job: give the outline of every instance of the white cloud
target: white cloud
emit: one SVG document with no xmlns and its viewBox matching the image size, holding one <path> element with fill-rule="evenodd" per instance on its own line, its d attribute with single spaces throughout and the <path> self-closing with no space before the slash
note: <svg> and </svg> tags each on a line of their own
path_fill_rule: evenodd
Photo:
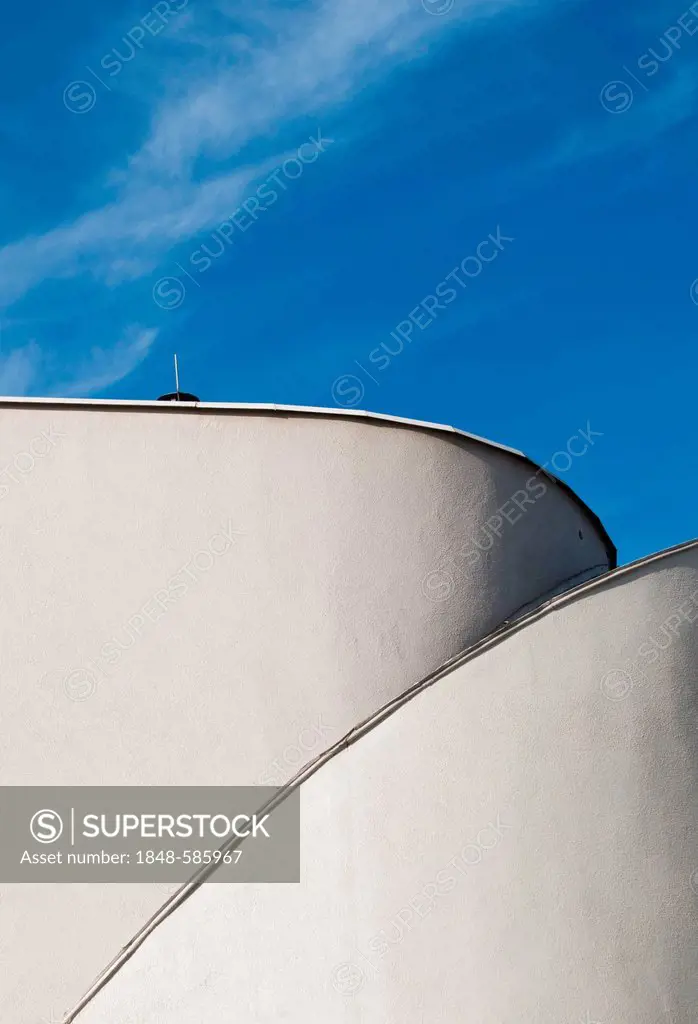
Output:
<svg viewBox="0 0 698 1024">
<path fill-rule="evenodd" d="M 89 356 L 76 369 L 75 376 L 56 387 L 54 393 L 69 397 L 86 396 L 99 391 L 104 391 L 129 375 L 146 359 L 158 335 L 158 329 L 145 329 L 137 325 L 131 325 L 126 331 L 120 341 L 110 348 L 106 349 L 95 347 L 91 349 Z"/>
<path fill-rule="evenodd" d="M 88 273 L 113 285 L 151 271 L 176 243 L 191 239 L 231 215 L 253 182 L 284 158 L 278 154 L 230 167 L 201 181 L 195 180 L 195 166 L 199 160 L 228 161 L 253 142 L 269 151 L 269 138 L 296 118 L 317 116 L 350 98 L 369 78 L 410 54 L 421 39 L 445 33 L 463 19 L 489 14 L 520 0 L 457 0 L 452 14 L 442 17 L 429 16 L 418 0 L 327 0 L 291 9 L 268 3 L 257 9 L 248 35 L 240 35 L 240 18 L 232 19 L 219 2 L 217 22 L 206 31 L 194 18 L 177 37 L 179 69 L 164 86 L 165 98 L 156 106 L 148 138 L 128 162 L 126 171 L 110 170 L 105 179 L 112 195 L 117 183 L 117 199 L 39 236 L 25 238 L 0 250 L 0 303 L 8 307 L 44 280 Z M 182 48 L 189 38 L 190 59 L 182 64 Z"/>
<path fill-rule="evenodd" d="M 213 0 L 203 8 L 194 8 L 169 37 L 162 37 L 164 78 L 153 94 L 153 112 L 146 139 L 120 166 L 104 169 L 104 202 L 68 222 L 10 243 L 0 250 L 0 312 L 23 299 L 45 281 L 88 277 L 109 290 L 153 273 L 174 247 L 216 227 L 231 215 L 258 182 L 276 168 L 315 129 L 331 127 L 322 121 L 400 61 L 425 56 L 432 42 L 465 22 L 526 4 L 529 0 L 456 0 L 452 13 L 438 18 L 427 13 L 419 0 L 310 0 L 290 5 L 283 0 L 252 0 L 254 11 L 241 19 L 239 1 Z M 128 375 L 149 355 L 158 331 L 131 325 L 112 348 L 93 348 L 71 377 L 51 387 L 52 394 L 86 395 L 104 390 Z M 0 359 L 0 392 L 34 393 L 56 380 L 55 368 L 72 357 L 61 345 L 60 357 L 44 331 L 41 349 L 34 341 Z M 47 306 L 42 303 L 41 320 L 47 320 Z"/>
<path fill-rule="evenodd" d="M 23 396 L 28 394 L 32 389 L 37 379 L 41 362 L 41 349 L 35 341 L 31 341 L 26 346 L 16 349 L 5 355 L 0 352 L 0 395 L 7 396 Z"/>
<path fill-rule="evenodd" d="M 650 141 L 658 142 L 661 137 L 675 127 L 693 118 L 698 94 L 698 73 L 688 64 L 680 68 L 673 78 L 662 84 L 658 84 L 646 95 L 638 90 L 633 104 L 625 113 L 611 114 L 604 110 L 599 102 L 599 114 L 586 124 L 578 124 L 569 129 L 545 156 L 536 161 L 537 171 L 549 171 L 606 155 L 620 149 L 625 151 L 646 146 Z"/>
<path fill-rule="evenodd" d="M 58 396 L 79 396 L 86 397 L 96 392 L 105 390 L 126 377 L 146 359 L 158 335 L 158 330 L 132 325 L 127 328 L 118 342 L 107 348 L 93 347 L 86 358 L 81 359 L 76 365 L 74 373 L 50 389 L 49 393 Z M 22 396 L 39 393 L 45 388 L 47 378 L 55 361 L 55 353 L 44 349 L 34 339 L 26 345 L 15 349 L 5 355 L 0 354 L 0 396 Z"/>
<path fill-rule="evenodd" d="M 46 278 L 69 278 L 85 273 L 117 283 L 150 272 L 155 262 L 175 244 L 220 221 L 234 211 L 247 187 L 266 169 L 266 165 L 246 168 L 209 180 L 199 185 L 189 184 L 165 189 L 151 186 L 127 195 L 120 201 L 85 214 L 71 223 L 52 230 L 41 236 L 25 238 L 0 250 L 0 302 L 8 307 Z"/>
<path fill-rule="evenodd" d="M 300 116 L 317 116 L 352 96 L 371 74 L 407 54 L 419 39 L 448 31 L 463 17 L 489 13 L 504 5 L 487 0 L 458 0 L 451 16 L 431 17 L 417 0 L 329 0 L 271 19 L 269 6 L 257 14 L 265 21 L 264 45 L 255 45 L 253 27 L 249 44 L 242 53 L 233 48 L 223 66 L 203 75 L 156 112 L 150 137 L 132 161 L 132 166 L 148 174 L 153 171 L 176 178 L 189 173 L 193 161 L 201 154 L 223 160 L 254 138 L 268 134 L 281 122 Z M 217 53 L 226 52 L 225 40 L 217 41 Z"/>
</svg>

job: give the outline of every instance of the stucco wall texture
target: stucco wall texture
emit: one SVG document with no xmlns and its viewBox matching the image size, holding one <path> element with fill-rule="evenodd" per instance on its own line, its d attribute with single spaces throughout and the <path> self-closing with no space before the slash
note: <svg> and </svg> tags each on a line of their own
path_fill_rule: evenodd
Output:
<svg viewBox="0 0 698 1024">
<path fill-rule="evenodd" d="M 300 886 L 203 886 L 162 923 L 77 1018 L 85 1024 L 196 1024 L 233 1010 L 245 1021 L 422 1022 L 482 1021 L 486 1024 L 571 1021 L 693 1024 L 698 1003 L 697 701 L 695 616 L 698 612 L 698 545 L 571 593 L 453 667 L 321 766 L 303 782 L 303 880 Z"/>
<path fill-rule="evenodd" d="M 598 520 L 571 492 L 518 453 L 445 428 L 368 416 L 293 409 L 102 403 L 0 402 L 0 457 L 46 450 L 0 497 L 0 553 L 4 570 L 0 784 L 283 784 L 312 763 L 302 780 L 303 882 L 295 886 L 204 886 L 175 908 L 86 1001 L 79 998 L 166 898 L 157 886 L 6 885 L 0 892 L 0 949 L 3 945 L 2 1019 L 185 1024 L 242 1012 L 245 1020 L 423 1021 L 494 1021 L 657 1020 L 650 993 L 683 1024 L 694 1010 L 697 945 L 695 628 L 689 615 L 698 579 L 694 546 L 614 574 L 615 550 Z M 652 636 L 672 641 L 652 657 Z"/>
</svg>

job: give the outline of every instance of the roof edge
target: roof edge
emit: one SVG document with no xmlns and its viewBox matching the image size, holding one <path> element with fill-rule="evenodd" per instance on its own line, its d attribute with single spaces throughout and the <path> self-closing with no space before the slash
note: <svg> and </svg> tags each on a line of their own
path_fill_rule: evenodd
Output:
<svg viewBox="0 0 698 1024">
<path fill-rule="evenodd" d="M 148 400 L 40 398 L 0 396 L 0 408 L 14 408 L 26 406 L 63 407 L 120 409 L 138 411 L 157 411 L 176 415 L 188 412 L 203 411 L 234 413 L 238 412 L 347 418 L 379 423 L 383 422 L 460 437 L 506 453 L 522 460 L 539 471 L 560 488 L 580 507 L 600 535 L 606 549 L 611 571 L 617 567 L 617 549 L 600 518 L 569 485 L 521 451 L 500 443 L 449 425 L 356 409 L 286 405 L 267 403 L 167 402 Z"/>
<path fill-rule="evenodd" d="M 0 396 L 0 408 L 28 405 L 51 406 L 72 406 L 94 408 L 131 408 L 135 411 L 151 409 L 161 412 L 179 413 L 197 409 L 228 412 L 260 412 L 288 414 L 347 417 L 392 422 L 404 425 L 455 433 L 522 457 L 523 452 L 505 445 L 459 429 L 453 426 L 352 408 L 318 407 L 265 403 L 181 402 L 164 403 L 158 400 L 40 398 Z"/>
</svg>

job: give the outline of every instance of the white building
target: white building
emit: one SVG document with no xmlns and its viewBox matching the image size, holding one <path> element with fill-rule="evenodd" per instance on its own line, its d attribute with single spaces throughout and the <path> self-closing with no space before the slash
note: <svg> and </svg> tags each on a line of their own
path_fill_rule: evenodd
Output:
<svg viewBox="0 0 698 1024">
<path fill-rule="evenodd" d="M 615 569 L 615 550 L 600 521 L 569 488 L 518 452 L 448 428 L 359 413 L 260 406 L 7 399 L 0 402 L 0 482 L 2 785 L 302 785 L 302 882 L 297 885 L 214 885 L 167 893 L 160 885 L 0 885 L 0 1018 L 4 1022 L 76 1021 L 80 1024 L 199 1024 L 204 1021 L 358 1024 L 578 1024 L 690 1024 L 698 1007 L 698 722 L 695 621 L 698 617 L 698 541 Z M 594 441 L 581 430 L 572 454 Z"/>
</svg>

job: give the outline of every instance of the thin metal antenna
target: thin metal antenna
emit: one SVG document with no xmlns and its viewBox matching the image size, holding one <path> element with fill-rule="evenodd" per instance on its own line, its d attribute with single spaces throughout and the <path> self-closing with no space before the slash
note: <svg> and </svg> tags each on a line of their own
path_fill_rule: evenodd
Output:
<svg viewBox="0 0 698 1024">
<path fill-rule="evenodd" d="M 200 399 L 195 395 L 188 393 L 180 392 L 180 388 L 178 362 L 178 356 L 174 353 L 174 367 L 176 392 L 160 396 L 158 401 L 180 402 L 191 403 L 199 403 Z"/>
</svg>

